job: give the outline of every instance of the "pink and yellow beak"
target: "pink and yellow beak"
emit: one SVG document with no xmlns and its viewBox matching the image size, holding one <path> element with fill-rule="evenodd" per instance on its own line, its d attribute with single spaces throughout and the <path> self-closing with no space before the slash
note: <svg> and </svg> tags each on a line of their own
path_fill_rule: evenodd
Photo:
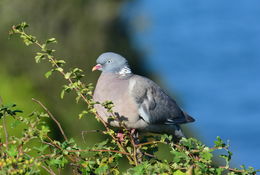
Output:
<svg viewBox="0 0 260 175">
<path fill-rule="evenodd" d="M 102 65 L 100 64 L 95 65 L 92 69 L 92 71 L 99 70 L 103 69 L 102 68 Z"/>
</svg>

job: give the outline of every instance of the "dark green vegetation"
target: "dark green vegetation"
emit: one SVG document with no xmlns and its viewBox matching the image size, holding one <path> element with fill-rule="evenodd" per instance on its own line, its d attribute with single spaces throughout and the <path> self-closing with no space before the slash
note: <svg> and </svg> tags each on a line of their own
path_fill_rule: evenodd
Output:
<svg viewBox="0 0 260 175">
<path fill-rule="evenodd" d="M 0 24 L 0 56 L 0 94 L 5 104 L 12 103 L 16 103 L 28 114 L 33 109 L 39 107 L 31 101 L 32 97 L 38 99 L 47 104 L 49 109 L 60 121 L 64 129 L 70 131 L 66 134 L 73 137 L 77 140 L 81 140 L 80 134 L 82 130 L 90 130 L 96 128 L 98 124 L 91 118 L 83 118 L 81 121 L 75 120 L 79 111 L 85 108 L 84 104 L 71 106 L 71 102 L 75 100 L 71 94 L 61 101 L 59 96 L 64 80 L 59 76 L 54 75 L 47 80 L 42 74 L 48 70 L 48 64 L 43 62 L 40 66 L 35 64 L 32 59 L 34 47 L 24 49 L 22 43 L 15 40 L 16 39 L 9 40 L 7 35 L 9 30 L 12 25 L 25 20 L 33 26 L 33 34 L 38 36 L 39 39 L 44 39 L 54 35 L 60 43 L 53 48 L 59 51 L 59 56 L 66 59 L 67 64 L 71 67 L 78 67 L 85 71 L 88 75 L 83 81 L 96 83 L 98 73 L 90 73 L 96 59 L 100 53 L 112 50 L 131 58 L 132 65 L 137 65 L 137 56 L 129 44 L 128 36 L 121 24 L 119 18 L 122 1 L 114 0 L 72 0 L 63 0 L 62 2 L 58 0 L 45 0 L 41 1 L 29 0 L 22 1 L 18 0 L 0 0 L 0 13 L 1 17 Z M 61 137 L 54 123 L 49 120 L 48 123 L 52 129 L 52 134 L 57 138 Z M 102 139 L 93 133 L 85 136 L 94 142 Z M 136 66 L 134 70 L 139 70 Z"/>
<path fill-rule="evenodd" d="M 85 77 L 82 70 L 77 68 L 66 69 L 64 60 L 53 55 L 55 51 L 51 46 L 58 41 L 54 38 L 49 39 L 44 42 L 41 42 L 31 35 L 26 33 L 25 30 L 28 26 L 25 22 L 20 24 L 12 27 L 10 34 L 21 37 L 25 44 L 35 46 L 38 51 L 35 57 L 35 62 L 44 64 L 49 62 L 51 69 L 45 73 L 45 77 L 49 78 L 57 74 L 61 75 L 64 84 L 60 94 L 61 98 L 68 94 L 76 94 L 76 105 L 85 104 L 84 110 L 79 115 L 79 121 L 87 117 L 94 119 L 93 122 L 99 122 L 102 126 L 98 134 L 104 136 L 102 141 L 98 141 L 94 144 L 80 144 L 72 138 L 64 133 L 62 126 L 46 106 L 40 101 L 33 99 L 34 102 L 42 108 L 44 112 L 37 112 L 37 110 L 28 115 L 24 114 L 14 105 L 9 105 L 0 104 L 1 131 L 0 154 L 0 174 L 38 174 L 42 172 L 46 172 L 50 174 L 62 174 L 65 170 L 70 172 L 70 174 L 154 174 L 172 174 L 176 175 L 189 174 L 239 174 L 243 175 L 250 174 L 256 174 L 256 170 L 252 168 L 247 169 L 242 165 L 240 169 L 230 168 L 229 164 L 232 154 L 229 150 L 229 145 L 225 144 L 219 137 L 215 142 L 214 147 L 210 148 L 193 138 L 187 139 L 182 139 L 179 144 L 168 141 L 172 138 L 166 135 L 149 137 L 143 137 L 140 143 L 136 145 L 131 133 L 126 129 L 122 125 L 125 136 L 125 141 L 119 141 L 116 136 L 118 134 L 106 124 L 99 116 L 93 107 L 95 103 L 92 98 L 93 87 L 91 83 L 84 83 L 81 78 Z M 58 131 L 63 138 L 62 140 L 57 140 L 50 134 L 51 130 L 45 122 L 48 118 L 54 121 Z M 212 153 L 216 150 L 222 150 L 224 154 L 220 156 L 227 162 L 222 166 L 214 166 L 212 162 L 214 156 Z M 168 149 L 169 159 L 162 158 L 158 152 L 158 146 L 163 146 Z M 113 107 L 110 101 L 102 105 L 110 112 Z M 125 159 L 129 167 L 122 171 L 120 168 L 124 159 Z M 8 131 L 19 130 L 18 134 L 13 134 Z M 85 142 L 88 142 L 88 138 L 83 137 Z M 74 116 L 73 121 L 78 120 Z M 73 102 L 69 105 L 73 106 Z M 114 117 L 111 112 L 111 117 Z"/>
</svg>

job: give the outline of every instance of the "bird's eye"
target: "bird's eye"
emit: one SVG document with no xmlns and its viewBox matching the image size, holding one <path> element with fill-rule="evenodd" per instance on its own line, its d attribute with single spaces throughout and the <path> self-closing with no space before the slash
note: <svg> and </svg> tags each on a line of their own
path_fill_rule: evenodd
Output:
<svg viewBox="0 0 260 175">
<path fill-rule="evenodd" d="M 111 63 L 112 61 L 113 60 L 108 60 L 107 63 Z"/>
</svg>

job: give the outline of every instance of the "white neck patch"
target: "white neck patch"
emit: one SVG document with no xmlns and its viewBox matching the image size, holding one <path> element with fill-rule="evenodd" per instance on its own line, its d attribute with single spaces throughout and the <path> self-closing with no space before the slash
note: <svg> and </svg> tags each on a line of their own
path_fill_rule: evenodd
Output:
<svg viewBox="0 0 260 175">
<path fill-rule="evenodd" d="M 124 76 L 127 74 L 131 74 L 132 73 L 130 68 L 126 66 L 122 68 L 118 73 L 119 75 Z"/>
</svg>

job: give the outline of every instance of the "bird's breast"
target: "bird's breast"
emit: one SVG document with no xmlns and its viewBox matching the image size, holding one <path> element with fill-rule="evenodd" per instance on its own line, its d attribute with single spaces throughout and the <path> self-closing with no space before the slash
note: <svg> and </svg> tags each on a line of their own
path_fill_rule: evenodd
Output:
<svg viewBox="0 0 260 175">
<path fill-rule="evenodd" d="M 138 112 L 138 107 L 135 101 L 131 95 L 129 89 L 130 88 L 132 88 L 133 84 L 132 84 L 126 79 L 118 79 L 117 77 L 109 76 L 110 77 L 105 76 L 101 76 L 98 81 L 96 87 L 94 94 L 94 100 L 99 102 L 102 103 L 106 101 L 112 101 L 114 105 L 113 109 L 112 107 L 113 112 L 118 118 L 123 120 L 126 125 L 132 125 L 138 120 L 139 120 Z M 98 104 L 99 105 L 95 105 L 95 107 L 100 116 L 106 121 L 108 121 L 108 117 L 112 114 L 108 112 L 107 111 L 102 105 Z M 120 125 L 119 124 L 118 122 L 111 122 L 111 125 L 116 126 Z"/>
</svg>

